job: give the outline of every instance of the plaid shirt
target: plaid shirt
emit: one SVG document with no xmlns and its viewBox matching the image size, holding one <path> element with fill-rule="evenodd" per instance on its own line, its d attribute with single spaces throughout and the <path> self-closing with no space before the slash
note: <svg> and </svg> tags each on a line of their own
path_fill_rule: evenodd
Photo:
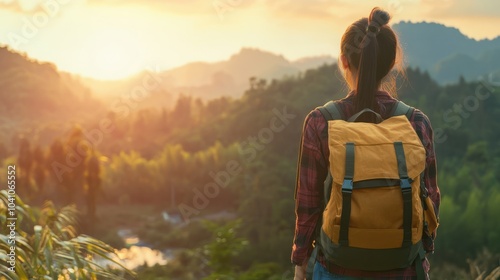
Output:
<svg viewBox="0 0 500 280">
<path fill-rule="evenodd" d="M 295 234 L 291 258 L 293 263 L 297 265 L 304 264 L 308 259 L 313 249 L 312 244 L 315 238 L 315 229 L 323 212 L 322 205 L 324 186 L 324 182 L 327 176 L 329 167 L 329 151 L 327 133 L 327 123 L 319 110 L 315 109 L 309 113 L 305 120 L 302 138 L 302 151 L 300 155 L 300 163 L 297 181 L 296 216 Z M 440 200 L 440 192 L 437 185 L 436 168 L 436 160 L 433 142 L 433 134 L 430 122 L 426 115 L 419 110 L 415 110 L 410 121 L 426 150 L 426 165 L 424 176 L 425 184 L 438 216 Z M 320 253 L 317 260 L 333 274 L 360 277 L 403 279 L 412 279 L 416 274 L 414 266 L 403 269 L 379 272 L 353 270 L 340 267 L 327 261 Z M 390 111 L 397 101 L 386 92 L 380 91 L 376 95 L 376 99 L 380 107 L 380 114 L 384 119 L 389 117 Z M 354 96 L 351 92 L 347 97 L 341 100 L 339 104 L 346 118 L 348 118 L 354 114 Z M 423 237 L 424 248 L 428 252 L 433 252 L 434 248 L 433 237 Z M 430 266 L 426 258 L 423 263 L 424 269 L 428 273 Z"/>
</svg>

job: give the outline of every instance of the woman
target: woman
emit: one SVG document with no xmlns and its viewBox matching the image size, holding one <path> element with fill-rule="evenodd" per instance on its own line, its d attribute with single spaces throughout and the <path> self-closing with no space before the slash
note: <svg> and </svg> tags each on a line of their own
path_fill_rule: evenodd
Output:
<svg viewBox="0 0 500 280">
<path fill-rule="evenodd" d="M 382 89 L 390 83 L 389 74 L 397 64 L 397 60 L 401 55 L 397 36 L 388 24 L 390 17 L 388 13 L 378 8 L 374 8 L 369 17 L 358 20 L 348 27 L 342 38 L 339 66 L 344 73 L 345 79 L 351 91 L 344 99 L 337 102 L 346 119 L 365 108 L 369 108 L 380 114 L 384 119 L 388 118 L 393 107 L 398 101 Z M 297 180 L 296 219 L 295 235 L 292 254 L 292 262 L 296 265 L 295 272 L 295 279 L 304 280 L 307 263 L 313 249 L 312 245 L 316 237 L 316 229 L 322 214 L 323 185 L 328 173 L 329 163 L 328 157 L 329 153 L 326 121 L 318 109 L 314 109 L 305 119 Z M 415 263 L 407 268 L 388 271 L 362 271 L 344 268 L 326 260 L 320 251 L 316 259 L 313 279 L 416 279 Z M 440 202 L 440 194 L 436 179 L 436 161 L 433 143 L 433 134 L 430 122 L 426 115 L 416 109 L 409 119 L 426 151 L 426 158 L 424 174 L 424 182 L 435 209 L 437 216 Z M 428 253 L 434 250 L 434 236 L 423 236 L 424 249 Z M 423 259 L 423 266 L 427 279 L 430 266 L 427 259 Z M 369 117 L 362 121 L 372 121 Z"/>
</svg>

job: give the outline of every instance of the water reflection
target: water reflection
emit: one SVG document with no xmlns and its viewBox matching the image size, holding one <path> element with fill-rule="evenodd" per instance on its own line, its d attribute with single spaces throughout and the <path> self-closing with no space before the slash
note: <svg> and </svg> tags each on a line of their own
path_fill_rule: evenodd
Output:
<svg viewBox="0 0 500 280">
<path fill-rule="evenodd" d="M 117 255 L 112 258 L 122 263 L 124 267 L 132 270 L 136 268 L 145 264 L 148 266 L 153 266 L 157 264 L 162 265 L 166 265 L 169 258 L 163 253 L 157 250 L 154 250 L 148 247 L 138 246 L 132 246 L 129 248 L 124 248 L 116 251 Z M 98 262 L 102 265 L 109 265 L 109 262 L 102 260 Z"/>
</svg>

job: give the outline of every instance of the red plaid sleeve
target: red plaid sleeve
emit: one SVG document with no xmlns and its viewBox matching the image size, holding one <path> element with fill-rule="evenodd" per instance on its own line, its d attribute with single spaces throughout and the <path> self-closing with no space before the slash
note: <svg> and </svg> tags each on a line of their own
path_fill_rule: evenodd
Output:
<svg viewBox="0 0 500 280">
<path fill-rule="evenodd" d="M 424 181 L 430 198 L 433 203 L 436 215 L 439 215 L 440 199 L 440 191 L 437 182 L 437 164 L 434 146 L 433 131 L 430 121 L 426 115 L 417 109 L 412 118 L 411 122 L 421 141 L 426 151 L 426 167 L 424 171 Z M 428 252 L 434 252 L 434 240 L 435 236 L 424 236 L 423 240 L 424 249 Z"/>
<path fill-rule="evenodd" d="M 319 111 L 313 111 L 306 117 L 302 137 L 302 144 L 299 164 L 297 182 L 296 211 L 296 221 L 295 234 L 292 251 L 292 263 L 300 265 L 307 261 L 312 251 L 312 243 L 315 237 L 315 228 L 322 214 L 323 184 L 328 172 L 328 166 L 322 148 L 327 144 L 321 142 L 328 138 L 322 137 L 322 132 L 326 134 L 326 123 Z"/>
</svg>

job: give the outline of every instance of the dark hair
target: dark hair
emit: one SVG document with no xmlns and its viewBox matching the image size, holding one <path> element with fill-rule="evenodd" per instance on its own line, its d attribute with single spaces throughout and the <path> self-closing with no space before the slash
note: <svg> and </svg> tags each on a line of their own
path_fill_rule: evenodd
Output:
<svg viewBox="0 0 500 280">
<path fill-rule="evenodd" d="M 341 54 L 347 58 L 351 72 L 357 72 L 357 82 L 355 92 L 355 110 L 359 111 L 365 108 L 369 108 L 376 111 L 380 111 L 375 101 L 375 94 L 379 88 L 384 77 L 386 77 L 396 63 L 396 54 L 400 51 L 397 37 L 393 30 L 387 25 L 390 19 L 390 15 L 387 12 L 377 7 L 371 11 L 369 18 L 363 18 L 355 22 L 348 27 L 342 38 L 341 45 Z"/>
</svg>

